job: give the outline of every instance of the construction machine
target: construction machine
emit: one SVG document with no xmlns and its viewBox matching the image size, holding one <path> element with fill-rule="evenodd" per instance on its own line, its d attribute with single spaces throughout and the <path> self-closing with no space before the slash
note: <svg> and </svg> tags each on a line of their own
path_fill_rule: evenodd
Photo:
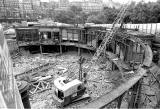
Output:
<svg viewBox="0 0 160 109">
<path fill-rule="evenodd" d="M 84 83 L 77 79 L 73 80 L 68 80 L 68 79 L 64 77 L 60 77 L 56 79 L 55 78 L 54 84 L 55 88 L 54 95 L 53 97 L 56 103 L 56 105 L 61 106 L 59 107 L 64 107 L 68 105 L 82 100 L 86 100 L 90 98 L 88 94 L 85 92 L 86 88 L 84 85 Z"/>
<path fill-rule="evenodd" d="M 86 87 L 85 89 L 84 83 L 77 79 L 71 81 L 66 78 L 62 77 L 55 79 L 54 84 L 56 89 L 55 90 L 54 98 L 56 102 L 58 105 L 63 107 L 72 103 L 75 102 L 83 100 L 90 97 L 88 96 L 90 95 L 86 94 L 85 93 Z M 115 33 L 116 33 L 119 27 L 119 24 L 121 24 L 123 20 L 124 16 L 125 18 L 126 11 L 129 5 L 129 2 L 127 5 L 122 7 L 122 8 L 118 14 L 114 22 L 113 22 L 111 30 L 107 33 L 106 34 L 102 42 L 98 48 L 97 49 L 89 64 L 87 68 L 87 72 L 86 71 L 83 75 L 81 70 L 79 73 L 79 79 L 82 79 L 82 74 L 85 80 L 86 77 L 85 74 L 91 71 L 91 66 L 99 60 L 102 54 L 106 49 L 106 46 L 111 43 Z M 80 61 L 80 69 L 82 68 L 81 65 L 82 64 Z M 79 60 L 82 61 L 82 59 Z"/>
</svg>

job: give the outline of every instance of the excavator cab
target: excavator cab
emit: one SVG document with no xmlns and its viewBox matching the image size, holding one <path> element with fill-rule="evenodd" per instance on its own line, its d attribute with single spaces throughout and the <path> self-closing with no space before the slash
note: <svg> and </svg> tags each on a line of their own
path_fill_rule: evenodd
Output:
<svg viewBox="0 0 160 109">
<path fill-rule="evenodd" d="M 83 82 L 81 82 L 81 81 L 77 79 L 70 81 L 63 77 L 59 77 L 61 78 L 57 78 L 54 82 L 55 89 L 54 93 L 55 92 L 54 98 L 57 105 L 58 104 L 59 106 L 63 106 L 62 107 L 67 105 L 71 103 L 77 99 L 83 96 L 85 92 L 86 88 L 84 86 Z"/>
</svg>

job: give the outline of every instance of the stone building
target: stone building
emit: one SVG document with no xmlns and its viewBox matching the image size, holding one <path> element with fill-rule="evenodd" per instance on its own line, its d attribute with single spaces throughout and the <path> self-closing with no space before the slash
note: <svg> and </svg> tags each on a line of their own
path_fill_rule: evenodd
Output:
<svg viewBox="0 0 160 109">
<path fill-rule="evenodd" d="M 69 7 L 69 0 L 59 0 L 59 9 L 65 10 L 66 9 Z"/>
<path fill-rule="evenodd" d="M 81 7 L 84 12 L 98 12 L 103 10 L 103 1 L 101 0 L 80 0 L 78 1 L 74 1 L 70 2 L 70 6 L 76 6 Z"/>
<path fill-rule="evenodd" d="M 0 0 L 0 18 L 15 18 L 20 17 L 20 13 L 19 0 Z"/>
</svg>

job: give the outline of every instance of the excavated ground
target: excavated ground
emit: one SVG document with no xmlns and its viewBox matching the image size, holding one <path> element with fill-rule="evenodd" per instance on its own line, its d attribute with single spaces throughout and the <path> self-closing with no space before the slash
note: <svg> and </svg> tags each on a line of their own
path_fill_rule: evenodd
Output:
<svg viewBox="0 0 160 109">
<path fill-rule="evenodd" d="M 35 68 L 41 65 L 51 62 L 51 63 L 55 63 L 55 66 L 47 71 L 46 70 L 45 75 L 54 75 L 53 79 L 49 82 L 52 86 L 51 90 L 47 90 L 43 92 L 37 93 L 33 95 L 31 93 L 30 97 L 31 107 L 35 109 L 36 108 L 55 108 L 54 100 L 52 96 L 52 95 L 54 92 L 54 87 L 53 83 L 54 79 L 60 76 L 63 76 L 68 77 L 71 79 L 79 78 L 78 77 L 79 65 L 78 61 L 79 57 L 77 54 L 77 52 L 67 52 L 69 53 L 64 53 L 64 54 L 60 56 L 55 56 L 58 54 L 50 54 L 42 55 L 38 54 L 30 55 L 32 54 L 25 55 L 13 60 L 15 66 L 14 68 L 14 72 L 15 74 L 19 74 L 30 69 Z M 117 82 L 110 81 L 109 76 L 110 74 L 111 76 L 111 64 L 110 62 L 106 60 L 106 61 L 103 65 L 103 63 L 100 65 L 93 65 L 90 71 L 90 74 L 88 74 L 88 81 L 86 85 L 88 94 L 91 96 L 92 100 L 97 98 L 105 93 L 109 92 L 115 87 L 116 83 L 118 84 L 121 79 L 116 79 L 120 77 L 119 76 L 117 73 L 117 77 L 115 79 Z M 88 64 L 90 60 L 91 56 L 92 58 L 91 54 L 82 54 L 83 57 L 85 57 L 85 61 L 83 65 L 84 69 L 82 70 L 85 70 L 85 68 Z M 79 104 L 75 107 L 79 106 L 84 104 Z M 74 107 L 76 106 L 71 106 Z"/>
<path fill-rule="evenodd" d="M 57 54 L 47 54 L 43 55 L 39 54 L 30 54 L 28 53 L 20 57 L 13 60 L 14 66 L 14 74 L 19 74 L 36 67 L 43 65 L 47 63 L 55 63 L 55 66 L 54 66 L 41 74 L 46 75 L 54 75 L 51 81 L 48 82 L 51 84 L 51 89 L 41 92 L 34 94 L 30 94 L 30 100 L 31 106 L 33 109 L 46 108 L 56 108 L 56 106 L 53 98 L 54 88 L 53 82 L 56 78 L 60 76 L 67 77 L 71 79 L 79 78 L 78 77 L 79 65 L 78 61 L 79 57 L 76 52 L 67 52 L 60 56 Z M 114 72 L 111 71 L 111 63 L 107 60 L 103 60 L 102 64 L 96 65 L 92 65 L 92 67 L 89 74 L 88 75 L 86 87 L 87 87 L 87 92 L 91 97 L 92 101 L 93 100 L 104 94 L 113 90 L 114 88 L 123 83 L 121 77 L 120 73 Z M 83 64 L 83 71 L 85 71 L 89 63 L 92 56 L 93 55 L 86 53 L 81 54 L 85 58 L 85 62 Z M 75 108 L 81 106 L 88 102 L 87 101 L 85 102 L 70 106 L 69 108 Z M 116 102 L 114 102 L 107 106 L 107 108 L 116 108 Z M 151 80 L 149 76 L 146 77 L 148 78 L 144 78 L 145 81 Z M 127 102 L 126 104 L 121 107 L 127 107 Z M 147 92 L 152 94 L 153 91 L 149 91 L 151 92 Z M 150 87 L 144 90 L 150 89 Z M 151 100 L 155 103 L 153 98 L 153 100 Z M 121 103 L 124 104 L 124 102 Z M 149 107 L 147 106 L 146 106 L 144 107 Z"/>
</svg>

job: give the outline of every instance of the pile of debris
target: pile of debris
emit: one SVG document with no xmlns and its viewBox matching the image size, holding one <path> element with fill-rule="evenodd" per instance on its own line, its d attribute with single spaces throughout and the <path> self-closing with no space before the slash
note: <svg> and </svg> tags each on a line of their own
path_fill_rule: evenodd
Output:
<svg viewBox="0 0 160 109">
<path fill-rule="evenodd" d="M 28 81 L 30 84 L 30 97 L 31 107 L 34 108 L 56 108 L 56 105 L 53 96 L 55 88 L 54 84 L 54 80 L 58 78 L 59 77 L 66 77 L 72 80 L 74 79 L 78 79 L 79 75 L 79 56 L 77 56 L 77 53 L 74 53 L 70 52 L 72 53 L 67 53 L 62 55 L 54 54 L 48 54 L 42 55 L 38 54 L 26 56 L 22 56 L 18 58 L 13 60 L 13 61 L 15 65 L 14 70 L 15 74 L 19 74 L 28 71 L 26 70 L 36 69 L 40 67 L 49 63 L 50 67 L 45 67 L 47 68 L 39 71 L 38 70 L 38 75 L 36 74 L 30 75 L 30 79 L 29 77 Z M 87 76 L 86 90 L 90 97 L 94 100 L 106 93 L 110 92 L 111 91 L 116 87 L 122 83 L 122 79 L 120 73 L 117 71 L 112 71 L 112 65 L 110 61 L 105 60 L 105 63 L 101 63 L 100 65 L 92 65 L 92 66 Z M 147 85 L 143 85 L 142 88 L 142 93 L 146 93 L 143 95 L 149 95 L 149 99 L 152 101 L 151 103 L 147 101 L 146 105 L 148 105 L 144 107 L 155 107 L 152 105 L 155 105 L 154 101 L 155 97 L 155 93 L 153 94 L 154 91 L 151 91 L 150 86 L 149 89 Z M 83 67 L 82 72 L 85 72 L 86 68 L 84 67 L 89 64 L 90 60 L 90 56 L 86 57 L 85 55 L 85 60 L 83 64 L 82 65 Z M 148 77 L 148 74 L 144 79 L 143 81 L 148 84 L 147 81 L 151 80 L 149 75 Z M 108 106 L 110 107 L 115 107 L 117 102 L 113 102 L 113 103 Z M 83 104 L 79 104 L 81 105 L 75 105 L 77 106 L 75 107 L 85 105 Z M 142 99 L 145 98 L 142 94 Z M 144 101 L 146 100 L 141 100 Z M 74 107 L 76 106 L 71 106 Z"/>
<path fill-rule="evenodd" d="M 148 73 L 144 76 L 142 84 L 141 95 L 141 104 L 140 102 L 141 108 L 160 108 L 160 95 L 159 97 L 160 93 L 160 70 L 158 66 L 154 65 L 154 67 L 152 67 Z"/>
<path fill-rule="evenodd" d="M 67 77 L 71 79 L 78 79 L 79 73 L 79 64 L 78 62 L 79 56 L 77 56 L 77 53 L 68 53 L 60 56 L 54 55 L 56 54 L 42 55 L 38 54 L 26 56 L 22 56 L 14 60 L 13 61 L 15 65 L 14 70 L 15 74 L 19 74 L 31 69 L 33 69 L 48 63 L 53 63 L 55 64 L 51 68 L 44 72 L 39 72 L 38 76 L 35 75 L 31 77 L 30 78 L 28 82 L 30 83 L 31 87 L 30 91 L 30 95 L 31 107 L 36 108 L 37 108 L 37 106 L 41 108 L 55 108 L 56 106 L 52 97 L 52 96 L 54 92 L 54 87 L 53 83 L 55 79 L 61 76 L 63 77 Z M 111 69 L 104 66 L 106 65 L 96 66 L 98 65 L 91 67 L 93 68 L 92 73 L 95 75 L 89 76 L 87 84 L 86 83 L 87 91 L 91 96 L 93 99 L 98 97 L 102 95 L 107 92 L 111 91 L 113 86 L 114 86 L 108 79 L 107 75 L 109 75 L 109 73 L 108 69 Z M 89 60 L 91 60 L 86 57 L 85 56 L 85 61 L 83 65 L 83 67 L 88 64 Z"/>
</svg>

